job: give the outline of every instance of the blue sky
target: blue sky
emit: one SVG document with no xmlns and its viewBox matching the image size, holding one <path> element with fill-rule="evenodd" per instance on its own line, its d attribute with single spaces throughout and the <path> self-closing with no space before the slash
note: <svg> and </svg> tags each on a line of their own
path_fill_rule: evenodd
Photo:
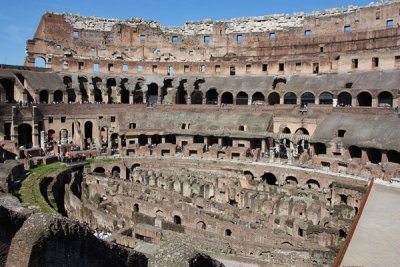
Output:
<svg viewBox="0 0 400 267">
<path fill-rule="evenodd" d="M 292 14 L 294 12 L 303 11 L 307 13 L 317 10 L 336 7 L 346 7 L 350 5 L 368 5 L 372 0 L 264 0 L 149 0 L 15 0 L 13 1 L 4 1 L 1 6 L 0 13 L 0 64 L 22 65 L 24 61 L 26 40 L 33 38 L 34 33 L 42 15 L 47 11 L 78 13 L 82 15 L 115 18 L 122 18 L 141 17 L 147 19 L 159 20 L 163 26 L 180 26 L 186 21 L 195 21 L 207 18 L 215 20 L 246 16 L 255 16 L 278 13 Z"/>
</svg>

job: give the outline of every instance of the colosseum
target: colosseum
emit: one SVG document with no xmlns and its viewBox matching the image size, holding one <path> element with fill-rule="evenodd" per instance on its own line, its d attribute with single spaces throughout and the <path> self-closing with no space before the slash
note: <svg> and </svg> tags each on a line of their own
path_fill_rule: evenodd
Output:
<svg viewBox="0 0 400 267">
<path fill-rule="evenodd" d="M 24 66 L 0 65 L 0 266 L 215 266 L 395 266 L 382 262 L 400 256 L 398 240 L 393 246 L 395 252 L 380 244 L 398 236 L 399 230 L 388 228 L 387 235 L 379 234 L 371 241 L 359 241 L 369 233 L 399 221 L 399 215 L 386 219 L 385 215 L 398 214 L 400 172 L 400 1 L 387 1 L 360 7 L 337 8 L 310 13 L 237 18 L 229 20 L 186 22 L 182 27 L 162 26 L 159 22 L 134 18 L 124 20 L 48 12 L 44 14 L 32 39 L 27 41 Z M 359 260 L 375 254 L 354 252 L 353 247 L 374 243 L 385 251 L 378 265 Z M 366 228 L 375 217 L 381 217 L 385 222 Z M 34 67 L 41 61 L 46 68 Z M 373 204 L 382 203 L 374 212 Z M 393 195 L 395 201 L 386 199 Z"/>
</svg>

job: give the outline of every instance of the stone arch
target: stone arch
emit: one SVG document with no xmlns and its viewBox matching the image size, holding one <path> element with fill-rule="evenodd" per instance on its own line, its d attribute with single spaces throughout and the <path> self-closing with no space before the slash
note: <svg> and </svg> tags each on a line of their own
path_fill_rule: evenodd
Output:
<svg viewBox="0 0 400 267">
<path fill-rule="evenodd" d="M 121 103 L 124 104 L 129 104 L 129 100 L 130 94 L 128 88 L 127 89 L 128 79 L 126 78 L 122 78 L 120 83 L 120 87 Z"/>
<path fill-rule="evenodd" d="M 140 89 L 136 89 L 132 92 L 133 102 L 135 104 L 142 104 L 144 99 L 144 95 L 142 90 Z"/>
<path fill-rule="evenodd" d="M 152 104 L 156 104 L 158 100 L 158 89 L 159 89 L 157 84 L 156 83 L 152 83 L 148 85 L 147 96 L 147 103 Z"/>
<path fill-rule="evenodd" d="M 230 92 L 224 92 L 221 97 L 221 103 L 224 104 L 233 104 L 233 94 Z"/>
<path fill-rule="evenodd" d="M 352 104 L 352 96 L 349 92 L 345 91 L 338 93 L 338 105 L 341 106 L 351 106 Z"/>
<path fill-rule="evenodd" d="M 309 132 L 306 128 L 302 127 L 300 128 L 298 128 L 295 132 L 295 134 L 304 135 L 309 135 Z"/>
<path fill-rule="evenodd" d="M 46 68 L 46 61 L 44 57 L 36 57 L 35 60 L 35 67 L 44 68 Z"/>
<path fill-rule="evenodd" d="M 317 180 L 313 179 L 308 179 L 310 180 L 307 180 L 306 184 L 309 189 L 318 189 L 320 188 L 320 184 Z"/>
<path fill-rule="evenodd" d="M 269 173 L 264 173 L 261 177 L 261 179 L 262 181 L 267 183 L 269 185 L 277 185 L 278 183 L 278 181 L 276 177 L 273 173 L 267 172 Z"/>
<path fill-rule="evenodd" d="M 386 91 L 385 91 L 378 93 L 378 106 L 385 106 L 392 107 L 393 105 L 393 96 L 390 92 Z"/>
<path fill-rule="evenodd" d="M 322 92 L 319 96 L 319 104 L 330 105 L 334 104 L 333 103 L 333 94 L 329 92 Z"/>
<path fill-rule="evenodd" d="M 233 234 L 231 229 L 225 229 L 224 234 L 226 237 L 231 237 L 232 235 Z"/>
<path fill-rule="evenodd" d="M 273 92 L 268 95 L 268 104 L 271 105 L 280 104 L 280 96 L 277 92 Z"/>
<path fill-rule="evenodd" d="M 297 104 L 297 95 L 295 93 L 291 92 L 287 92 L 284 96 L 284 104 L 290 104 L 294 105 Z"/>
<path fill-rule="evenodd" d="M 298 181 L 296 177 L 292 176 L 287 176 L 285 180 L 286 184 L 294 186 L 297 186 L 298 185 Z"/>
<path fill-rule="evenodd" d="M 264 104 L 265 102 L 265 97 L 263 93 L 259 92 L 255 92 L 252 96 L 252 102 L 253 106 L 255 104 Z"/>
<path fill-rule="evenodd" d="M 277 89 L 280 90 L 278 89 L 283 89 L 287 82 L 286 78 L 275 78 L 273 82 L 272 87 L 273 90 Z"/>
<path fill-rule="evenodd" d="M 82 103 L 87 103 L 89 101 L 88 90 L 87 92 L 88 86 L 88 80 L 87 78 L 83 76 L 79 76 L 78 78 L 79 86 L 79 90 L 81 94 L 81 99 Z"/>
<path fill-rule="evenodd" d="M 372 105 L 372 97 L 371 93 L 367 92 L 368 91 L 363 91 L 358 94 L 357 97 L 358 106 L 362 106 L 371 107 Z"/>
<path fill-rule="evenodd" d="M 191 104 L 201 105 L 203 102 L 203 92 L 199 90 L 194 90 L 191 94 Z"/>
<path fill-rule="evenodd" d="M 188 94 L 186 90 L 185 91 L 185 87 L 184 83 L 188 80 L 183 80 L 179 82 L 178 90 L 177 88 L 175 98 L 175 104 L 182 105 L 187 104 L 187 96 Z"/>
<path fill-rule="evenodd" d="M 316 155 L 325 154 L 326 154 L 326 145 L 323 143 L 318 143 L 320 142 L 314 144 L 314 151 Z"/>
<path fill-rule="evenodd" d="M 139 204 L 137 203 L 136 202 L 133 206 L 133 211 L 136 213 L 138 213 L 140 209 L 139 208 Z"/>
<path fill-rule="evenodd" d="M 115 78 L 108 78 L 106 82 L 107 93 L 108 97 L 108 103 L 114 103 L 117 101 L 115 101 L 116 99 L 114 98 L 117 84 Z"/>
<path fill-rule="evenodd" d="M 28 148 L 32 147 L 32 126 L 29 124 L 23 123 L 18 126 L 18 145 L 21 146 L 25 146 L 23 147 Z"/>
<path fill-rule="evenodd" d="M 86 139 L 92 139 L 93 137 L 93 123 L 90 121 L 86 121 L 84 125 L 85 140 Z"/>
<path fill-rule="evenodd" d="M 200 230 L 206 230 L 207 227 L 205 222 L 203 221 L 198 221 L 196 224 L 196 228 Z"/>
<path fill-rule="evenodd" d="M 242 91 L 238 93 L 236 97 L 236 105 L 248 105 L 248 98 L 249 98 L 247 93 Z"/>
<path fill-rule="evenodd" d="M 218 93 L 216 89 L 214 88 L 209 89 L 206 93 L 206 104 L 208 104 L 217 105 L 218 103 Z"/>
<path fill-rule="evenodd" d="M 301 105 L 315 104 L 315 95 L 311 92 L 304 92 L 301 96 Z"/>
<path fill-rule="evenodd" d="M 349 150 L 350 157 L 353 158 L 361 158 L 362 156 L 362 152 L 361 148 L 360 148 L 356 146 L 350 146 L 348 150 Z"/>
<path fill-rule="evenodd" d="M 56 90 L 53 94 L 53 100 L 55 103 L 59 103 L 63 102 L 63 98 L 64 96 L 62 91 L 60 90 Z"/>
<path fill-rule="evenodd" d="M 71 76 L 64 76 L 63 78 L 63 82 L 67 89 L 70 88 L 72 88 L 72 80 Z"/>
<path fill-rule="evenodd" d="M 287 126 L 282 129 L 282 133 L 287 134 L 291 134 L 291 132 L 290 128 L 288 128 Z"/>
<path fill-rule="evenodd" d="M 244 176 L 249 180 L 254 180 L 254 174 L 250 171 L 244 171 Z"/>
<path fill-rule="evenodd" d="M 182 218 L 180 216 L 176 215 L 175 214 L 173 218 L 174 224 L 179 225 L 183 224 L 182 223 Z"/>
<path fill-rule="evenodd" d="M 95 168 L 94 168 L 92 172 L 98 174 L 105 174 L 105 169 L 102 167 L 97 167 Z"/>
<path fill-rule="evenodd" d="M 13 81 L 9 79 L 0 79 L 0 85 L 3 89 L 5 93 L 5 99 L 1 101 L 4 101 L 10 103 L 15 102 L 14 87 L 14 81 Z"/>
<path fill-rule="evenodd" d="M 121 170 L 119 166 L 114 166 L 111 171 L 111 176 L 114 178 L 120 178 L 120 176 Z"/>
<path fill-rule="evenodd" d="M 49 94 L 47 90 L 41 90 L 39 93 L 39 102 L 43 104 L 48 104 L 49 100 Z"/>
<path fill-rule="evenodd" d="M 367 152 L 368 160 L 372 163 L 377 164 L 381 162 L 382 158 L 382 152 L 379 150 L 374 148 L 370 148 L 365 152 Z"/>
<path fill-rule="evenodd" d="M 50 128 L 47 132 L 48 136 L 48 141 L 50 141 L 54 140 L 55 136 L 55 130 L 51 129 Z"/>
</svg>

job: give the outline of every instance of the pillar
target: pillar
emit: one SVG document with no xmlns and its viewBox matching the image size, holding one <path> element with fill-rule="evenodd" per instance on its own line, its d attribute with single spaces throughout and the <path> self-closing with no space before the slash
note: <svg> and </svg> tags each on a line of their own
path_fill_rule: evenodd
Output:
<svg viewBox="0 0 400 267">
<path fill-rule="evenodd" d="M 152 138 L 150 137 L 148 137 L 148 144 L 152 144 Z"/>
<path fill-rule="evenodd" d="M 222 146 L 222 137 L 218 137 L 218 145 L 221 146 Z"/>
<path fill-rule="evenodd" d="M 371 106 L 374 107 L 378 107 L 378 99 L 376 98 L 372 98 L 372 101 Z"/>
<path fill-rule="evenodd" d="M 261 151 L 263 154 L 266 150 L 266 143 L 265 139 L 262 139 L 261 142 Z"/>
</svg>

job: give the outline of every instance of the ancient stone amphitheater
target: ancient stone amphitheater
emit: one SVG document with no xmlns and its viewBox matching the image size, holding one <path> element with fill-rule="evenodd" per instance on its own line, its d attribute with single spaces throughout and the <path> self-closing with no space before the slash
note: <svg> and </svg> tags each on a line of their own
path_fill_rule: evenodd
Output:
<svg viewBox="0 0 400 267">
<path fill-rule="evenodd" d="M 229 20 L 188 22 L 181 27 L 161 26 L 158 21 L 148 21 L 137 18 L 122 20 L 53 13 L 44 14 L 32 40 L 28 40 L 25 66 L 0 65 L 0 241 L 0 266 L 224 266 L 332 266 L 351 232 L 351 225 L 361 214 L 369 182 L 373 178 L 396 182 L 400 168 L 400 130 L 398 102 L 400 98 L 400 4 L 398 0 L 361 7 L 340 8 L 304 14 L 246 17 Z M 41 60 L 46 68 L 34 67 Z"/>
</svg>

